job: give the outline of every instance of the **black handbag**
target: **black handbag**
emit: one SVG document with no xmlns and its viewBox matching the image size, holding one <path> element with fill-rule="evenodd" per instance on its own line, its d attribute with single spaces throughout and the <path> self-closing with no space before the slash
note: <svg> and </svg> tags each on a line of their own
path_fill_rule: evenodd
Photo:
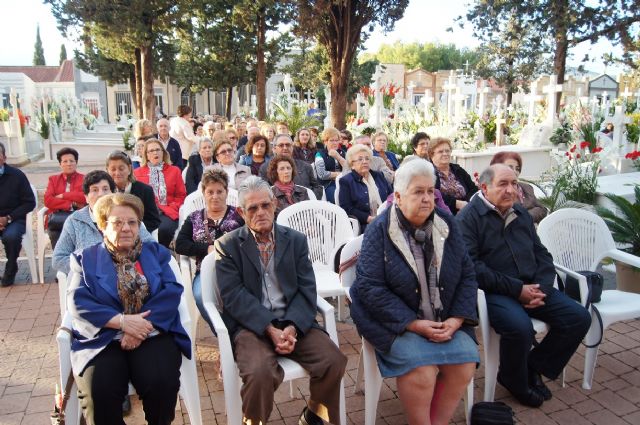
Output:
<svg viewBox="0 0 640 425">
<path fill-rule="evenodd" d="M 70 211 L 56 211 L 49 215 L 48 223 L 47 228 L 52 231 L 62 231 L 63 226 L 66 219 L 74 212 Z"/>
<path fill-rule="evenodd" d="M 596 348 L 602 341 L 604 331 L 602 319 L 598 309 L 594 304 L 600 302 L 602 294 L 604 282 L 604 278 L 600 273 L 589 271 L 578 271 L 578 273 L 586 277 L 587 286 L 588 290 L 585 308 L 591 307 L 592 312 L 594 313 L 599 324 L 600 330 L 600 339 L 594 344 L 590 345 L 584 344 L 586 348 Z M 560 278 L 558 279 L 560 290 L 564 292 L 569 297 L 581 303 L 579 284 L 578 279 L 568 275 L 566 276 L 566 281 L 564 282 Z"/>
<path fill-rule="evenodd" d="M 506 404 L 502 402 L 479 402 L 472 405 L 470 423 L 472 425 L 512 425 L 515 423 L 513 410 Z"/>
</svg>

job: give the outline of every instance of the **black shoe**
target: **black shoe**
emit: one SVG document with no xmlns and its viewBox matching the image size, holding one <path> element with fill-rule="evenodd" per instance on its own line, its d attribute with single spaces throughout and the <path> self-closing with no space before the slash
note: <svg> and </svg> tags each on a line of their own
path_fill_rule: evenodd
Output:
<svg viewBox="0 0 640 425">
<path fill-rule="evenodd" d="M 506 386 L 504 382 L 498 374 L 497 380 L 500 384 L 508 390 L 521 404 L 532 407 L 540 407 L 543 403 L 545 399 L 544 399 L 543 395 L 533 388 L 527 387 L 526 391 L 516 391 L 511 388 L 507 385 Z"/>
<path fill-rule="evenodd" d="M 131 410 L 131 405 L 130 396 L 128 395 L 126 395 L 122 405 L 122 410 L 123 414 L 127 415 Z"/>
<path fill-rule="evenodd" d="M 529 369 L 528 380 L 529 378 L 529 386 L 533 388 L 542 395 L 545 401 L 552 399 L 552 394 L 548 387 L 544 383 L 540 374 L 536 371 L 532 369 Z"/>
<path fill-rule="evenodd" d="M 15 280 L 16 272 L 12 272 L 5 270 L 0 286 L 4 287 L 8 287 L 14 284 Z"/>
<path fill-rule="evenodd" d="M 298 425 L 323 425 L 323 420 L 313 412 L 307 407 L 305 407 L 299 419 Z"/>
</svg>

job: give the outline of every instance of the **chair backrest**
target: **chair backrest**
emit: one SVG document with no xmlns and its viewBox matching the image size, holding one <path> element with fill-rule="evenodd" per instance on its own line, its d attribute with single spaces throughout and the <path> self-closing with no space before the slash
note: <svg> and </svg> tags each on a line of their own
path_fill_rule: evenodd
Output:
<svg viewBox="0 0 640 425">
<path fill-rule="evenodd" d="M 336 205 L 327 202 L 310 200 L 296 203 L 286 208 L 278 214 L 277 223 L 294 229 L 301 232 L 307 236 L 309 248 L 309 257 L 314 265 L 323 265 L 333 270 L 333 264 L 329 264 L 335 254 L 335 250 L 341 246 L 353 237 L 353 230 L 346 212 Z"/>
<path fill-rule="evenodd" d="M 614 241 L 604 220 L 595 214 L 583 209 L 565 208 L 556 211 L 542 220 L 538 227 L 538 234 L 542 243 L 552 255 L 555 262 L 572 270 L 589 270 L 594 271 L 600 262 L 609 251 L 616 249 Z"/>
<path fill-rule="evenodd" d="M 229 188 L 228 190 L 227 201 L 227 205 L 234 206 L 238 206 L 238 193 L 237 189 Z"/>
<path fill-rule="evenodd" d="M 203 304 L 207 301 L 212 301 L 218 311 L 222 311 L 222 302 L 217 284 L 217 281 L 215 268 L 216 252 L 211 252 L 203 260 L 201 264 L 201 270 L 200 274 L 202 298 L 203 298 Z"/>
<path fill-rule="evenodd" d="M 361 249 L 363 238 L 363 234 L 346 243 L 340 254 L 340 265 L 351 259 L 356 255 L 359 255 Z M 340 279 L 343 289 L 348 290 L 355 281 L 356 275 L 356 263 L 341 271 L 340 275 Z"/>
<path fill-rule="evenodd" d="M 178 229 L 181 228 L 183 223 L 190 214 L 197 210 L 205 208 L 205 202 L 203 194 L 200 190 L 196 190 L 187 196 L 183 204 L 180 208 L 179 213 L 179 225 Z"/>
<path fill-rule="evenodd" d="M 309 200 L 317 200 L 317 198 L 315 194 L 311 189 L 307 188 L 306 188 Z"/>
<path fill-rule="evenodd" d="M 37 211 L 38 207 L 38 195 L 36 187 L 32 184 L 30 184 L 30 186 L 32 190 L 35 200 L 35 206 L 34 211 Z"/>
<path fill-rule="evenodd" d="M 186 183 L 186 178 L 188 166 L 186 167 L 182 170 L 182 177 L 183 183 L 187 184 Z"/>
</svg>

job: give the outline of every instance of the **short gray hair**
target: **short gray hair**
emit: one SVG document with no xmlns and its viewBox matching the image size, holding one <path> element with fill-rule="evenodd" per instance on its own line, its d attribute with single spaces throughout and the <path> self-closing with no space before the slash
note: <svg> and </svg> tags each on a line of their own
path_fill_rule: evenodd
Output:
<svg viewBox="0 0 640 425">
<path fill-rule="evenodd" d="M 478 178 L 478 182 L 481 186 L 483 184 L 490 185 L 491 185 L 495 176 L 495 171 L 492 166 L 491 166 L 482 171 Z"/>
<path fill-rule="evenodd" d="M 204 137 L 200 139 L 198 143 L 198 150 L 200 149 L 203 143 L 208 143 L 211 145 L 212 149 L 214 144 L 212 140 L 211 139 L 207 137 Z"/>
<path fill-rule="evenodd" d="M 346 160 L 350 167 L 355 156 L 362 152 L 364 152 L 368 155 L 369 159 L 371 159 L 373 154 L 371 149 L 368 147 L 362 144 L 355 144 L 347 150 L 346 156 Z"/>
<path fill-rule="evenodd" d="M 278 133 L 274 138 L 274 146 L 275 146 L 280 138 L 285 138 L 289 140 L 289 142 L 293 143 L 293 139 L 292 138 L 289 134 L 283 133 Z"/>
<path fill-rule="evenodd" d="M 251 193 L 263 191 L 268 192 L 270 200 L 274 200 L 274 196 L 268 183 L 264 180 L 257 176 L 250 176 L 241 183 L 238 189 L 238 202 L 240 207 L 244 209 L 245 207 L 245 198 L 246 194 Z"/>
<path fill-rule="evenodd" d="M 405 160 L 396 172 L 394 182 L 394 191 L 400 193 L 400 195 L 405 195 L 410 183 L 415 177 L 421 176 L 428 177 L 435 185 L 435 173 L 433 165 L 428 161 L 418 157 L 415 158 L 408 161 Z"/>
</svg>

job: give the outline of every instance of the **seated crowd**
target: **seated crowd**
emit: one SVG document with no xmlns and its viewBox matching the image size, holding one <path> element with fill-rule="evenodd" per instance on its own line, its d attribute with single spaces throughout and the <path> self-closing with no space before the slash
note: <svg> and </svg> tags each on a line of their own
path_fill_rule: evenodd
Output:
<svg viewBox="0 0 640 425">
<path fill-rule="evenodd" d="M 175 118 L 137 124 L 138 158 L 116 150 L 106 159 L 106 170 L 77 173 L 78 152 L 65 147 L 56 154 L 62 173 L 50 177 L 45 195 L 48 229 L 53 249 L 52 267 L 69 276 L 67 307 L 73 319 L 72 362 L 83 412 L 88 423 L 120 424 L 129 380 L 141 396 L 146 419 L 151 424 L 169 424 L 174 417 L 181 355 L 192 356 L 189 336 L 179 321 L 178 306 L 183 289 L 170 266 L 172 250 L 196 261 L 192 284 L 197 309 L 213 329 L 204 307 L 200 269 L 204 257 L 215 252 L 222 320 L 229 330 L 242 383 L 242 411 L 247 424 L 267 423 L 273 406 L 274 393 L 284 377 L 276 356 L 291 357 L 310 373 L 309 396 L 299 424 L 339 424 L 340 386 L 347 359 L 316 322 L 316 282 L 305 235 L 275 223 L 278 214 L 295 203 L 316 199 L 335 203 L 359 223 L 364 236 L 351 292 L 351 314 L 359 333 L 373 345 L 382 377 L 397 377 L 398 393 L 409 424 L 447 424 L 480 362 L 475 334 L 478 287 L 485 292 L 491 325 L 501 337 L 498 381 L 523 404 L 536 407 L 553 396 L 541 377 L 557 379 L 591 325 L 589 312 L 554 288 L 554 260 L 536 235 L 535 226 L 548 212 L 536 199 L 531 186 L 517 180 L 523 163 L 518 153 L 498 152 L 476 183 L 452 158 L 452 141 L 418 132 L 411 141 L 414 153 L 403 160 L 387 149 L 388 136 L 381 132 L 370 137 L 326 127 L 319 137 L 310 128 L 299 129 L 293 139 L 285 122 L 274 126 L 253 121 L 226 127 L 212 120 L 195 129 L 190 107 L 181 105 Z M 1 285 L 13 285 L 26 215 L 36 204 L 26 175 L 5 163 L 5 148 L 0 144 L 0 192 L 8 194 L 0 199 L 0 233 L 8 257 Z M 530 317 L 544 320 L 551 329 L 532 350 L 535 340 Z M 188 194 L 201 197 L 203 207 L 182 216 L 181 208 Z"/>
</svg>

